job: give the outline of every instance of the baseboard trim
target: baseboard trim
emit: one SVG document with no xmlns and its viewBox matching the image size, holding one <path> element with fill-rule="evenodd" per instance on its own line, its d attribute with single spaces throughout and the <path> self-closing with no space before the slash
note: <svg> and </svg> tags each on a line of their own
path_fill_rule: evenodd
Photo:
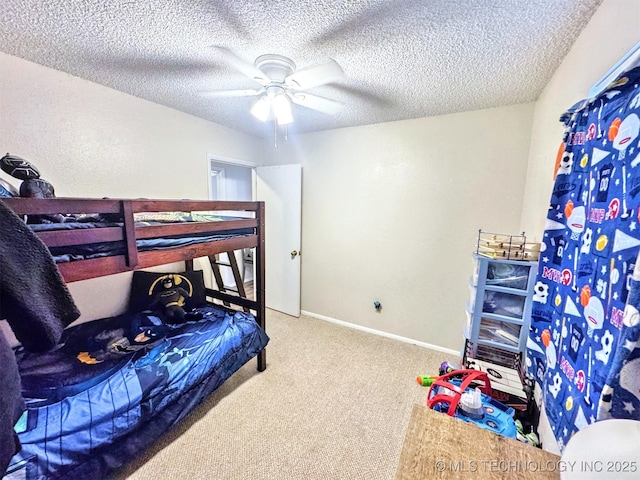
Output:
<svg viewBox="0 0 640 480">
<path fill-rule="evenodd" d="M 405 337 L 351 323 L 326 316 L 303 310 L 302 309 L 301 314 L 307 316 L 357 330 L 400 341 L 406 343 L 413 344 L 421 347 L 460 357 L 460 351 L 455 350 L 424 342 L 419 341 Z"/>
</svg>

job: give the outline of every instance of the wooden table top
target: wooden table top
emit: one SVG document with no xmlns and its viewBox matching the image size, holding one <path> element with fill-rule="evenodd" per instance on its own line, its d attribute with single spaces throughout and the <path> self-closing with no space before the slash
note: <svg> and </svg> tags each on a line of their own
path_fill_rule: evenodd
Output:
<svg viewBox="0 0 640 480">
<path fill-rule="evenodd" d="M 478 426 L 430 409 L 423 405 L 416 404 L 413 408 L 396 474 L 395 480 L 468 479 L 479 480 L 510 479 L 530 479 L 534 480 L 559 479 L 561 470 L 567 467 L 558 456 L 514 439 L 495 434 Z"/>
</svg>

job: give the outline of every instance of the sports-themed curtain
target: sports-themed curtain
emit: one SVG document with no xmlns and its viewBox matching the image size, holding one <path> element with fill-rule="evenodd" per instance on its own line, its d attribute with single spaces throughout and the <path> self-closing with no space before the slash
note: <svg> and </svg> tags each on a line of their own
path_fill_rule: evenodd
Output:
<svg viewBox="0 0 640 480">
<path fill-rule="evenodd" d="M 567 127 L 557 156 L 555 181 L 545 228 L 533 303 L 527 362 L 528 372 L 541 387 L 547 415 L 561 450 L 575 432 L 595 421 L 611 417 L 640 419 L 640 265 L 636 268 L 640 242 L 640 149 L 638 136 L 640 128 L 640 66 L 625 73 L 598 96 L 578 103 L 561 118 Z"/>
</svg>

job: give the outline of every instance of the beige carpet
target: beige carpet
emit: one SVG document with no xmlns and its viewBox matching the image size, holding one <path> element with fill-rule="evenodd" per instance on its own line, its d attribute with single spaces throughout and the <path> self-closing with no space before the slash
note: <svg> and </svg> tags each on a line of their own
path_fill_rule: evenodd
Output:
<svg viewBox="0 0 640 480">
<path fill-rule="evenodd" d="M 307 317 L 294 318 L 272 311 L 267 312 L 267 331 L 271 339 L 267 349 L 267 370 L 258 374 L 254 359 L 240 370 L 179 425 L 164 435 L 149 449 L 119 472 L 114 479 L 253 479 L 283 480 L 348 479 L 386 480 L 394 477 L 413 405 L 425 402 L 428 389 L 417 385 L 415 377 L 421 374 L 437 374 L 440 362 L 458 360 L 445 354 Z"/>
</svg>

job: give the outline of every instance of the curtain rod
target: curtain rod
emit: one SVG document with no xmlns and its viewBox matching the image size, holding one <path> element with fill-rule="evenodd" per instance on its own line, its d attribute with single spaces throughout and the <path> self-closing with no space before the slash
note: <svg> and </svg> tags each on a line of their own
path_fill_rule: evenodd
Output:
<svg viewBox="0 0 640 480">
<path fill-rule="evenodd" d="M 639 42 L 627 52 L 611 69 L 592 86 L 588 93 L 588 98 L 593 98 L 598 95 L 622 73 L 640 65 L 640 42 Z"/>
</svg>

